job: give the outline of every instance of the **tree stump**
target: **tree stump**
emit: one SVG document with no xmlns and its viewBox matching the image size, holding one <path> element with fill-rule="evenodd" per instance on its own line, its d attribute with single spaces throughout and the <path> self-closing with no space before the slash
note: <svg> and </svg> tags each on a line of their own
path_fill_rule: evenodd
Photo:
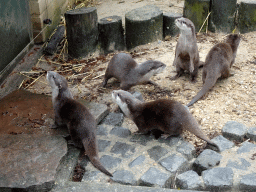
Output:
<svg viewBox="0 0 256 192">
<path fill-rule="evenodd" d="M 125 17 L 126 39 L 126 45 L 128 50 L 140 45 L 146 44 L 155 41 L 164 39 L 163 38 L 163 12 L 157 7 L 153 5 L 148 5 L 140 8 L 134 9 L 127 13 L 126 13 Z"/>
<path fill-rule="evenodd" d="M 205 20 L 206 19 L 210 9 L 210 0 L 185 0 L 184 9 L 183 13 L 184 17 L 188 18 L 189 19 L 194 23 L 196 32 L 198 32 L 200 29 Z M 205 25 L 201 31 L 206 31 L 206 25 Z"/>
<path fill-rule="evenodd" d="M 176 26 L 174 20 L 183 16 L 183 15 L 179 13 L 164 13 L 163 16 L 163 29 L 164 39 L 167 36 L 174 36 L 178 34 L 179 32 L 178 26 L 177 28 Z"/>
<path fill-rule="evenodd" d="M 256 31 L 256 1 L 250 0 L 242 0 L 240 6 L 239 5 L 238 18 L 238 23 L 239 31 L 242 33 L 244 33 L 252 31 Z"/>
<path fill-rule="evenodd" d="M 225 0 L 227 1 L 219 0 L 213 0 L 211 6 L 211 12 L 209 26 L 210 31 L 215 32 L 231 33 L 235 28 L 235 18 L 236 6 L 237 0 Z"/>
<path fill-rule="evenodd" d="M 43 52 L 48 55 L 53 55 L 56 51 L 58 46 L 62 39 L 63 39 L 65 30 L 65 26 L 61 25 L 63 26 L 59 26 L 56 31 L 52 36 L 49 41 L 46 47 L 45 47 Z"/>
<path fill-rule="evenodd" d="M 116 50 L 124 50 L 125 46 L 124 41 L 124 30 L 122 26 L 122 18 L 118 16 L 112 16 L 101 19 L 99 22 L 99 40 L 101 51 L 105 54 L 112 52 Z"/>
<path fill-rule="evenodd" d="M 85 57 L 89 55 L 91 53 L 95 52 L 97 46 L 98 40 L 98 21 L 97 12 L 96 8 L 92 7 L 87 8 L 83 7 L 78 9 L 71 10 L 65 13 L 66 26 L 67 32 L 68 50 L 69 56 L 73 57 L 74 58 Z"/>
</svg>

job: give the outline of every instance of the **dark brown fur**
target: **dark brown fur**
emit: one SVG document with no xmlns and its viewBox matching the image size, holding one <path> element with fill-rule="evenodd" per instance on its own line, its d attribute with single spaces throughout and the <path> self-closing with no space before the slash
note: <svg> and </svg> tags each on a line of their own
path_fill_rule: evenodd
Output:
<svg viewBox="0 0 256 192">
<path fill-rule="evenodd" d="M 135 60 L 128 54 L 124 53 L 121 53 L 114 55 L 112 59 L 110 61 L 106 70 L 105 77 L 103 82 L 103 86 L 104 88 L 107 84 L 108 79 L 109 79 L 113 77 L 117 78 L 120 82 L 120 85 L 121 89 L 126 90 L 130 89 L 133 86 L 142 83 L 147 83 L 156 84 L 151 81 L 150 82 L 150 77 L 156 74 L 153 71 L 152 75 L 148 75 L 151 71 L 157 70 L 162 71 L 159 69 L 163 69 L 167 66 L 166 65 L 159 61 L 155 61 L 151 60 L 145 62 L 141 64 L 137 64 Z"/>
<path fill-rule="evenodd" d="M 191 101 L 187 106 L 191 106 L 207 93 L 215 84 L 216 83 L 218 78 L 226 78 L 230 76 L 230 69 L 233 64 L 235 61 L 236 54 L 237 50 L 240 40 L 240 36 L 236 34 L 230 34 L 227 38 L 225 43 L 219 43 L 213 46 L 211 50 L 209 52 L 206 57 L 206 60 L 203 69 L 202 79 L 204 84 L 202 89 L 200 91 Z"/>
<path fill-rule="evenodd" d="M 65 78 L 54 72 L 48 72 L 50 78 L 54 79 L 51 82 L 48 80 L 50 84 L 55 80 L 55 85 L 50 86 L 54 86 L 53 93 L 57 88 L 58 93 L 57 93 L 55 98 L 53 98 L 53 104 L 55 115 L 55 123 L 57 127 L 60 126 L 65 125 L 68 127 L 70 135 L 76 147 L 83 148 L 84 146 L 85 153 L 89 158 L 92 164 L 99 170 L 107 175 L 112 177 L 112 174 L 110 173 L 104 168 L 99 159 L 96 135 L 95 130 L 96 132 L 96 122 L 94 118 L 85 106 L 78 102 L 73 99 L 69 92 Z M 50 77 L 51 75 L 55 77 L 54 78 Z"/>
<path fill-rule="evenodd" d="M 140 102 L 134 98 L 127 92 L 122 91 L 113 91 L 113 94 L 118 96 L 122 101 L 122 102 L 126 103 L 128 108 L 130 112 L 130 117 L 138 127 L 140 133 L 146 133 L 151 130 L 158 129 L 171 136 L 174 135 L 179 135 L 185 130 L 187 130 L 195 135 L 201 139 L 205 140 L 205 141 L 219 150 L 218 146 L 213 142 L 203 133 L 194 117 L 191 114 L 183 105 L 176 101 L 172 100 L 167 100 L 163 99 L 150 102 Z"/>
</svg>

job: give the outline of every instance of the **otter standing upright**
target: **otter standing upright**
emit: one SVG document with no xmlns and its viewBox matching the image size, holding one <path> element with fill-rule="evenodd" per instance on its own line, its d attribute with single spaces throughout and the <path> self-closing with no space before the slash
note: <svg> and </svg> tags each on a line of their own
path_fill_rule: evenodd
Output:
<svg viewBox="0 0 256 192">
<path fill-rule="evenodd" d="M 72 95 L 68 87 L 67 80 L 62 76 L 57 73 L 52 71 L 47 71 L 47 79 L 52 89 L 52 98 L 53 106 L 55 114 L 55 126 L 67 125 L 70 135 L 76 147 L 80 148 L 84 147 L 86 155 L 88 156 L 92 164 L 98 169 L 102 172 L 109 176 L 113 175 L 107 171 L 100 162 L 98 154 L 98 150 L 96 136 L 96 122 L 94 118 L 85 106 L 78 102 L 74 100 Z"/>
<path fill-rule="evenodd" d="M 202 79 L 204 84 L 203 87 L 199 92 L 190 102 L 187 106 L 191 106 L 192 105 L 205 95 L 207 91 L 209 91 L 215 84 L 218 78 L 226 78 L 230 76 L 230 69 L 233 64 L 235 61 L 237 50 L 238 47 L 240 42 L 241 36 L 237 34 L 232 34 L 228 35 L 224 43 L 219 43 L 213 46 L 209 52 L 206 57 L 205 64 L 203 70 Z"/>
<path fill-rule="evenodd" d="M 178 102 L 173 100 L 168 100 L 162 99 L 150 102 L 143 102 L 137 99 L 127 91 L 119 90 L 112 92 L 112 97 L 114 102 L 117 103 L 126 116 L 132 119 L 138 128 L 140 133 L 146 133 L 151 130 L 158 129 L 169 135 L 177 135 L 181 134 L 185 130 L 187 130 L 195 135 L 200 138 L 204 140 L 209 144 L 213 146 L 219 151 L 219 147 L 207 137 L 199 127 L 198 123 L 188 110 L 184 106 Z"/>
<path fill-rule="evenodd" d="M 158 61 L 149 60 L 143 63 L 139 64 L 137 64 L 135 60 L 128 54 L 124 53 L 120 53 L 113 56 L 113 57 L 110 61 L 106 70 L 105 76 L 103 84 L 103 87 L 105 87 L 107 83 L 110 78 L 114 77 L 120 80 L 120 85 L 121 89 L 126 90 L 130 89 L 133 86 L 138 84 L 147 83 L 156 84 L 151 81 L 150 80 L 151 77 L 161 72 L 165 69 L 166 65 L 162 62 Z"/>
<path fill-rule="evenodd" d="M 180 30 L 180 36 L 177 43 L 175 53 L 175 58 L 173 64 L 176 68 L 176 72 L 177 72 L 176 76 L 172 77 L 172 80 L 174 80 L 181 76 L 183 74 L 184 70 L 187 70 L 190 74 L 192 79 L 190 80 L 195 83 L 198 72 L 199 64 L 199 55 L 195 31 L 195 27 L 193 23 L 193 22 L 186 18 L 181 17 L 175 20 L 176 27 L 177 26 Z"/>
</svg>

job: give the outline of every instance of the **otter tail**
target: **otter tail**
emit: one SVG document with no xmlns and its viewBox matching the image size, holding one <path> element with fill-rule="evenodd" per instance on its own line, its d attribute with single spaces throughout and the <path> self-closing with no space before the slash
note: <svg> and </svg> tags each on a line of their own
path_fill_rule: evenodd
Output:
<svg viewBox="0 0 256 192">
<path fill-rule="evenodd" d="M 217 80 L 216 78 L 209 78 L 207 77 L 203 86 L 203 87 L 194 98 L 190 101 L 188 105 L 187 105 L 188 107 L 192 105 L 196 102 L 208 92 L 215 84 Z"/>
<path fill-rule="evenodd" d="M 113 177 L 113 175 L 105 169 L 103 165 L 101 163 L 99 159 L 98 152 L 98 150 L 96 142 L 96 138 L 94 136 L 94 139 L 87 138 L 82 140 L 84 147 L 86 155 L 88 156 L 91 162 L 94 166 L 96 168 L 105 174 L 109 176 Z"/>
</svg>

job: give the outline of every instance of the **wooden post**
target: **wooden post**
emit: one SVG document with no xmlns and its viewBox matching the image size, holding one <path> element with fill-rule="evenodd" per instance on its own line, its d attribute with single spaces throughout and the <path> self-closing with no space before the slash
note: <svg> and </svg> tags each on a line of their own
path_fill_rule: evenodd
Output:
<svg viewBox="0 0 256 192">
<path fill-rule="evenodd" d="M 68 45 L 68 52 L 69 56 L 76 58 L 85 57 L 89 55 L 91 53 L 95 52 L 97 46 L 98 40 L 98 21 L 97 12 L 96 8 L 92 7 L 88 8 L 84 7 L 77 9 L 71 10 L 65 13 L 66 24 Z"/>
<path fill-rule="evenodd" d="M 239 5 L 238 18 L 238 23 L 239 31 L 242 33 L 250 32 L 252 31 L 256 31 L 256 1 L 248 0 L 242 0 L 240 6 Z"/>
<path fill-rule="evenodd" d="M 178 18 L 182 17 L 182 14 L 178 13 L 164 13 L 163 16 L 163 31 L 164 39 L 167 36 L 174 36 L 178 34 L 179 32 L 178 26 L 177 28 L 174 21 Z"/>
</svg>

